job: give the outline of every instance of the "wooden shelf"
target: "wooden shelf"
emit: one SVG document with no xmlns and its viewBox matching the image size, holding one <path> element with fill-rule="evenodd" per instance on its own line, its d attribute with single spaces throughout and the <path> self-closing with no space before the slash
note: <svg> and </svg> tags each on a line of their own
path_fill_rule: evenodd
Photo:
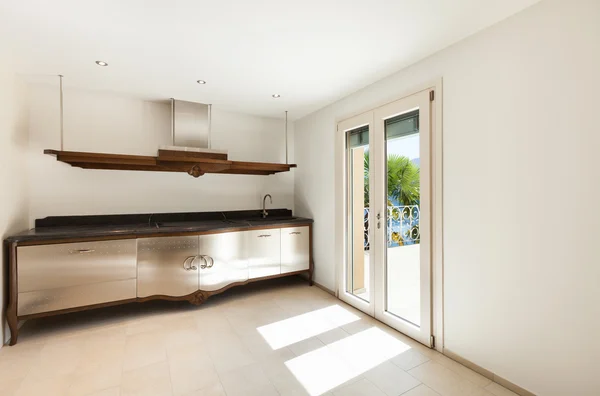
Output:
<svg viewBox="0 0 600 396">
<path fill-rule="evenodd" d="M 189 155 L 172 155 L 172 152 L 159 152 L 159 156 L 145 156 L 67 151 L 48 149 L 43 153 L 56 156 L 58 161 L 64 162 L 76 167 L 87 169 L 126 170 L 162 172 L 185 172 L 194 177 L 198 177 L 208 173 L 263 175 L 268 175 L 288 171 L 298 165 L 292 164 L 264 163 L 231 161 L 226 159 L 212 158 L 207 158 L 197 154 Z"/>
</svg>

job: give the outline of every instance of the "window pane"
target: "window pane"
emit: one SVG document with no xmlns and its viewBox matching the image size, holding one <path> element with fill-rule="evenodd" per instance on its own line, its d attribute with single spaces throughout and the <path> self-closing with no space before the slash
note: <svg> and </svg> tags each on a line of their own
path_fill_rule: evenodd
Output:
<svg viewBox="0 0 600 396">
<path fill-rule="evenodd" d="M 419 111 L 415 110 L 386 121 L 385 126 L 386 139 L 387 171 L 386 252 L 386 297 L 387 311 L 418 326 L 421 322 L 420 313 L 420 238 L 419 228 L 420 208 L 420 162 Z"/>
<path fill-rule="evenodd" d="M 348 247 L 349 245 L 347 268 L 346 291 L 368 302 L 369 298 L 369 255 L 371 242 L 368 230 L 370 213 L 369 202 L 369 157 L 368 126 L 347 132 L 347 156 L 348 170 L 347 174 L 348 196 Z"/>
</svg>

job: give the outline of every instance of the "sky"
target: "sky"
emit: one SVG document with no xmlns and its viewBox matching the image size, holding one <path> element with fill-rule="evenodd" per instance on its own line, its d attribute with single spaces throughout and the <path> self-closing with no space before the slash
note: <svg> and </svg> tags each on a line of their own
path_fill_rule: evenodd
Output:
<svg viewBox="0 0 600 396">
<path fill-rule="evenodd" d="M 387 141 L 387 154 L 395 154 L 399 155 L 406 156 L 411 160 L 420 157 L 419 150 L 419 134 L 415 134 L 405 137 L 398 138 L 392 139 Z"/>
</svg>

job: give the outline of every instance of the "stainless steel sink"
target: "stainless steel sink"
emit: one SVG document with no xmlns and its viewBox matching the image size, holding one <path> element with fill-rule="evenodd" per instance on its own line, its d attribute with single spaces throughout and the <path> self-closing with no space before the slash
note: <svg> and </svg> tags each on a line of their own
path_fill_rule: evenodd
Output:
<svg viewBox="0 0 600 396">
<path fill-rule="evenodd" d="M 157 228 L 175 228 L 190 229 L 199 228 L 197 227 L 201 225 L 197 222 L 163 222 L 159 223 L 155 223 L 154 226 Z"/>
</svg>

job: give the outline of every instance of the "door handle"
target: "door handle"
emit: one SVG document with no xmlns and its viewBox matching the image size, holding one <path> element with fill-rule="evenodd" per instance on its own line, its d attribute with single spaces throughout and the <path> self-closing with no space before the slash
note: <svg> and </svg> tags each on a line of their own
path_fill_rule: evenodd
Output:
<svg viewBox="0 0 600 396">
<path fill-rule="evenodd" d="M 297 231 L 295 232 L 291 232 L 288 234 L 293 235 L 299 235 L 302 233 Z"/>
<path fill-rule="evenodd" d="M 204 257 L 210 260 L 210 264 L 207 265 L 207 268 L 212 268 L 214 264 L 214 259 L 210 256 L 206 256 Z"/>
<path fill-rule="evenodd" d="M 271 237 L 271 235 L 269 234 L 262 234 L 258 236 L 259 238 L 266 237 Z"/>
<path fill-rule="evenodd" d="M 207 259 L 205 258 L 208 256 L 203 255 L 199 255 L 194 258 L 199 258 L 203 260 L 204 262 L 204 264 L 200 264 L 200 269 L 202 269 L 209 268 L 209 264 Z"/>
<path fill-rule="evenodd" d="M 191 259 L 189 270 L 195 270 L 199 269 L 194 265 L 195 259 L 196 261 L 197 256 L 193 256 L 192 261 Z"/>
<path fill-rule="evenodd" d="M 197 256 L 190 256 L 186 258 L 183 263 L 183 267 L 186 271 L 193 270 L 197 269 L 197 267 L 191 265 L 191 262 L 192 264 L 196 257 Z M 189 268 L 187 264 L 191 260 Z"/>
<path fill-rule="evenodd" d="M 69 250 L 69 253 L 72 254 L 82 254 L 91 253 L 95 252 L 95 249 L 77 249 L 73 250 Z"/>
</svg>

